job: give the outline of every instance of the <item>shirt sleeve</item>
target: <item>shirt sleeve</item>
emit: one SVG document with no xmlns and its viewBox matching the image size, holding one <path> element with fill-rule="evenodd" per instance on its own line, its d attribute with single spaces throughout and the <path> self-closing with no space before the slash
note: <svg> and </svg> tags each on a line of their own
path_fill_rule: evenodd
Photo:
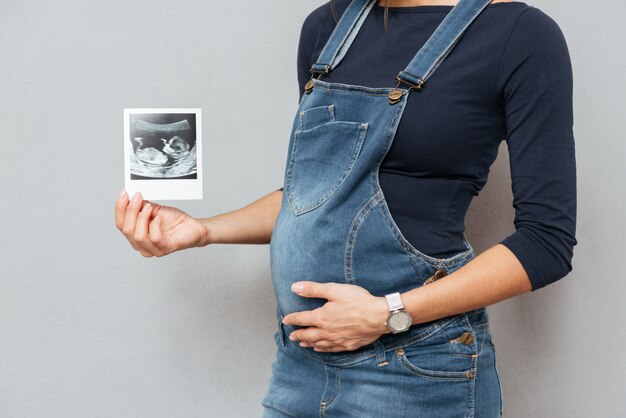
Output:
<svg viewBox="0 0 626 418">
<path fill-rule="evenodd" d="M 573 249 L 576 244 L 576 175 L 575 148 L 573 132 L 573 78 L 570 57 L 564 36 L 556 22 L 537 8 L 531 6 L 521 14 L 511 32 L 500 61 L 496 83 L 497 90 L 504 109 L 512 184 L 515 231 L 500 242 L 514 253 L 528 274 L 534 291 L 563 278 L 572 270 Z"/>
</svg>

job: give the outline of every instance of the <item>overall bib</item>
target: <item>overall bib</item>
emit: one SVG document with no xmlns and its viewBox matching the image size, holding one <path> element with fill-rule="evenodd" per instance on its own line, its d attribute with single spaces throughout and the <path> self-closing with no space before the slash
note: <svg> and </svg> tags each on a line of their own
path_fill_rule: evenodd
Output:
<svg viewBox="0 0 626 418">
<path fill-rule="evenodd" d="M 434 258 L 422 253 L 407 241 L 392 218 L 378 181 L 378 170 L 393 140 L 410 92 L 419 90 L 450 52 L 467 28 L 491 0 L 459 0 L 405 69 L 398 74 L 396 88 L 378 88 L 329 82 L 313 77 L 308 82 L 292 127 L 284 179 L 282 205 L 273 230 L 270 246 L 271 276 L 277 302 L 275 339 L 277 350 L 267 391 L 262 401 L 265 417 L 465 417 L 494 417 L 502 415 L 502 395 L 485 307 L 413 326 L 407 331 L 396 334 L 384 334 L 376 341 L 352 351 L 320 352 L 287 339 L 289 333 L 301 326 L 281 324 L 282 317 L 292 312 L 316 309 L 325 304 L 327 299 L 301 297 L 290 290 L 291 284 L 297 281 L 336 282 L 359 285 L 377 296 L 414 289 L 455 271 L 475 257 L 473 248 L 463 235 L 466 250 L 446 259 Z M 326 75 L 339 64 L 377 0 L 353 0 L 348 6 L 310 72 Z"/>
</svg>

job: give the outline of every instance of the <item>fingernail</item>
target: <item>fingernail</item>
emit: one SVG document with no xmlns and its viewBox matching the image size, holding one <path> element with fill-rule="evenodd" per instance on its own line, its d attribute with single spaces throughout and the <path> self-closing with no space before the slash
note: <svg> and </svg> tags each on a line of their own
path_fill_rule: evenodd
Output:
<svg viewBox="0 0 626 418">
<path fill-rule="evenodd" d="M 151 206 L 150 203 L 148 203 L 144 206 L 144 210 L 147 212 L 149 212 L 151 210 Z"/>
<path fill-rule="evenodd" d="M 304 285 L 300 283 L 293 283 L 291 287 L 291 290 L 296 293 L 301 293 L 303 289 Z"/>
<path fill-rule="evenodd" d="M 132 202 L 138 202 L 140 199 L 140 194 L 138 190 L 133 196 L 132 200 L 134 201 Z"/>
<path fill-rule="evenodd" d="M 126 192 L 126 190 L 125 189 L 121 189 L 123 190 L 119 193 L 118 198 L 118 199 L 122 199 L 124 196 Z"/>
</svg>

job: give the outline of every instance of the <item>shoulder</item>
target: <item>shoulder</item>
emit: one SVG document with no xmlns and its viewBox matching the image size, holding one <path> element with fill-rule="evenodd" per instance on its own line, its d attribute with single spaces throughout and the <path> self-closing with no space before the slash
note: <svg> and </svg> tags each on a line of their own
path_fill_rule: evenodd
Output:
<svg viewBox="0 0 626 418">
<path fill-rule="evenodd" d="M 548 50 L 552 48 L 563 49 L 566 45 L 565 37 L 560 26 L 554 18 L 539 8 L 521 3 L 521 7 L 518 8 L 517 13 L 509 38 L 509 43 L 517 44 L 519 46 L 524 46 L 528 50 Z"/>
<path fill-rule="evenodd" d="M 517 15 L 511 23 L 508 36 L 506 37 L 498 67 L 500 76 L 503 82 L 516 73 L 520 77 L 531 77 L 536 81 L 555 82 L 560 79 L 561 83 L 565 82 L 569 83 L 571 76 L 571 61 L 568 46 L 560 26 L 554 18 L 539 8 L 527 5 L 523 5 L 518 11 Z"/>
</svg>

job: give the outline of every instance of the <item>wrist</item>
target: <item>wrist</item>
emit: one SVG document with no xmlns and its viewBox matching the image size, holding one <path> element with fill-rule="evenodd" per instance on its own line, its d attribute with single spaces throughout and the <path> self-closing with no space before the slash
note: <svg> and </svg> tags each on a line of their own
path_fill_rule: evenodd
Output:
<svg viewBox="0 0 626 418">
<path fill-rule="evenodd" d="M 388 316 L 385 325 L 388 329 L 390 333 L 398 333 L 408 331 L 415 321 L 405 305 L 402 297 L 403 295 L 399 292 L 392 292 L 385 295 L 384 298 L 387 304 L 388 310 Z"/>
<path fill-rule="evenodd" d="M 374 322 L 373 320 L 374 325 L 373 325 L 380 334 L 387 334 L 392 333 L 385 324 L 389 315 L 389 310 L 387 302 L 385 296 L 375 297 L 373 305 L 374 312 L 373 316 Z"/>
<path fill-rule="evenodd" d="M 202 247 L 219 242 L 218 241 L 218 227 L 216 223 L 209 218 L 203 218 L 199 219 L 195 219 L 202 225 L 200 244 L 199 246 Z"/>
</svg>

